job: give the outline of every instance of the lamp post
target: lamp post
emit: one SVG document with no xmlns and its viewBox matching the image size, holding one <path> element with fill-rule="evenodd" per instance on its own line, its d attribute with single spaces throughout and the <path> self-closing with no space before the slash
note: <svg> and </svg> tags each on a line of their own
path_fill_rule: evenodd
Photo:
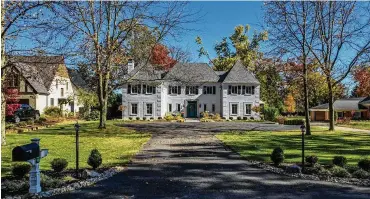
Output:
<svg viewBox="0 0 370 199">
<path fill-rule="evenodd" d="M 304 138 L 305 132 L 306 128 L 305 130 L 305 126 L 303 123 L 300 128 L 301 129 L 302 141 L 302 170 L 303 172 L 305 166 L 304 163 L 305 165 L 304 157 L 305 159 L 304 154 Z"/>
<path fill-rule="evenodd" d="M 80 125 L 78 124 L 78 120 L 74 126 L 76 133 L 76 169 L 75 173 L 76 171 L 76 175 L 77 179 L 79 177 L 78 173 L 79 167 L 79 131 Z"/>
</svg>

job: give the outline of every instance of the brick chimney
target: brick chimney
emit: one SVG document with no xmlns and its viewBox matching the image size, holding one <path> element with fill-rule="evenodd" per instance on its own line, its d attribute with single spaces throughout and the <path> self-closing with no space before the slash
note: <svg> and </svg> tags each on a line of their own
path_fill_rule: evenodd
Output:
<svg viewBox="0 0 370 199">
<path fill-rule="evenodd" d="M 128 70 L 128 74 L 134 70 L 134 60 L 133 59 L 129 59 L 128 62 L 128 66 L 127 64 Z"/>
</svg>

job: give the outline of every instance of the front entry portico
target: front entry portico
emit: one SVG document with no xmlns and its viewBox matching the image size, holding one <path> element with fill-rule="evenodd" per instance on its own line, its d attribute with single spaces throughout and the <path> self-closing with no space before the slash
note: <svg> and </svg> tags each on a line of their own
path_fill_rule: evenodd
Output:
<svg viewBox="0 0 370 199">
<path fill-rule="evenodd" d="M 188 101 L 187 104 L 187 112 L 186 117 L 191 118 L 196 118 L 197 116 L 197 101 Z"/>
</svg>

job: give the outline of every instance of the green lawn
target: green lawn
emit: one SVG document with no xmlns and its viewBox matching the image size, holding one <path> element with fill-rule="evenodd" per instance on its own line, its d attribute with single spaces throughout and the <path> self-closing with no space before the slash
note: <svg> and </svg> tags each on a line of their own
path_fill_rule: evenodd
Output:
<svg viewBox="0 0 370 199">
<path fill-rule="evenodd" d="M 270 162 L 270 154 L 275 147 L 282 147 L 285 154 L 285 162 L 301 162 L 301 135 L 299 131 L 276 132 L 266 131 L 249 131 L 247 132 L 226 132 L 217 135 L 217 138 L 223 141 L 227 145 L 235 150 L 244 157 L 248 159 L 262 161 Z M 370 135 L 365 133 L 346 132 L 340 131 L 332 132 L 320 129 L 321 128 L 313 128 L 312 136 L 305 136 L 305 155 L 315 155 L 319 157 L 319 163 L 330 164 L 333 156 L 340 155 L 344 156 L 348 159 L 348 164 L 356 164 L 362 158 L 369 157 L 370 153 L 370 144 L 369 146 Z"/>
<path fill-rule="evenodd" d="M 102 130 L 97 129 L 98 123 L 96 122 L 80 122 L 80 155 L 79 164 L 81 168 L 88 167 L 87 163 L 87 159 L 91 150 L 96 148 L 101 152 L 103 160 L 102 166 L 106 167 L 118 165 L 123 165 L 127 164 L 131 157 L 137 153 L 141 148 L 150 138 L 150 134 L 136 132 L 123 127 L 120 127 L 113 125 L 114 121 L 108 121 L 107 128 Z M 72 123 L 68 124 L 63 124 L 48 128 L 32 132 L 28 132 L 20 134 L 10 134 L 6 136 L 7 141 L 7 145 L 2 147 L 1 156 L 2 154 L 2 176 L 9 174 L 11 167 L 11 150 L 16 146 L 30 143 L 30 139 L 36 137 L 41 139 L 40 144 L 41 148 L 45 148 L 49 149 L 49 155 L 45 158 L 41 160 L 41 164 L 40 166 L 42 170 L 50 170 L 50 162 L 55 158 L 65 158 L 68 162 L 68 168 L 75 168 L 75 131 Z"/>
<path fill-rule="evenodd" d="M 350 124 L 337 125 L 340 126 L 352 128 L 354 128 L 361 129 L 370 130 L 370 121 L 351 121 Z"/>
</svg>

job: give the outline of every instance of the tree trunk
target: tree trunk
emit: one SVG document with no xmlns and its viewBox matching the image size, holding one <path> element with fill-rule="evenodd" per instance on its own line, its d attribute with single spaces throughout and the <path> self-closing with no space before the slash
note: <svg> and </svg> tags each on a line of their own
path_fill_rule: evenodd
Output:
<svg viewBox="0 0 370 199">
<path fill-rule="evenodd" d="M 308 64 L 304 63 L 303 71 L 304 73 L 303 77 L 304 89 L 304 101 L 305 117 L 306 135 L 311 135 L 310 123 L 309 110 L 309 103 L 308 94 L 307 75 L 308 77 L 307 70 L 307 65 Z"/>
<path fill-rule="evenodd" d="M 6 135 L 5 124 L 6 126 L 5 122 L 5 118 L 6 110 L 5 112 L 6 107 L 5 96 L 3 92 L 1 92 L 1 99 L 2 97 L 1 106 L 1 145 L 6 145 Z"/>
<path fill-rule="evenodd" d="M 328 76 L 327 81 L 329 93 L 329 129 L 330 131 L 334 131 L 335 130 L 334 127 L 334 112 L 333 103 L 334 105 L 333 93 L 332 84 L 330 80 L 330 76 L 329 78 Z"/>
<path fill-rule="evenodd" d="M 107 112 L 107 100 L 103 100 L 102 104 L 100 108 L 100 119 L 99 128 L 102 128 L 100 129 L 106 128 Z"/>
</svg>

